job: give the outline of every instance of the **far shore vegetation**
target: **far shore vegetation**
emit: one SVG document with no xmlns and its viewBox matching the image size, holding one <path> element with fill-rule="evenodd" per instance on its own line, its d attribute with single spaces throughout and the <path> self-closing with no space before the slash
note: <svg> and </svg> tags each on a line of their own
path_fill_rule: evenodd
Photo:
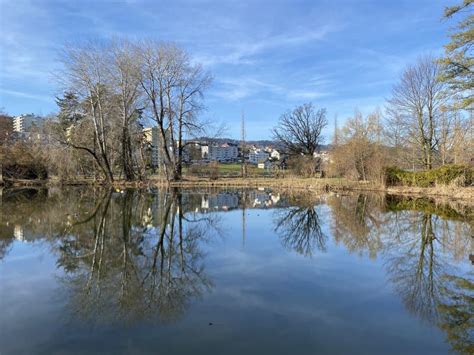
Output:
<svg viewBox="0 0 474 355">
<path fill-rule="evenodd" d="M 450 35 L 451 41 L 446 44 L 444 56 L 439 59 L 428 52 L 406 67 L 382 107 L 367 115 L 356 110 L 339 128 L 336 117 L 330 124 L 326 109 L 310 101 L 290 109 L 275 119 L 271 142 L 259 147 L 253 142 L 246 142 L 245 120 L 253 119 L 242 117 L 240 139 L 233 142 L 235 150 L 231 158 L 211 160 L 203 150 L 196 155 L 195 149 L 205 143 L 208 149 L 225 144 L 225 128 L 217 122 L 205 119 L 205 95 L 212 82 L 212 75 L 176 44 L 149 40 L 145 41 L 117 40 L 69 44 L 60 54 L 62 69 L 55 74 L 61 95 L 57 96 L 58 113 L 43 118 L 41 125 L 32 125 L 26 133 L 13 124 L 13 118 L 6 113 L 0 114 L 0 184 L 13 185 L 44 183 L 71 184 L 104 184 L 114 186 L 164 185 L 173 186 L 222 186 L 303 188 L 319 190 L 362 189 L 382 190 L 403 193 L 421 193 L 474 199 L 474 108 L 473 93 L 474 87 L 472 47 L 474 15 L 465 9 L 472 8 L 473 2 L 466 0 L 459 5 L 445 9 L 444 19 L 458 24 Z M 332 141 L 325 141 L 322 133 L 333 126 Z"/>
</svg>

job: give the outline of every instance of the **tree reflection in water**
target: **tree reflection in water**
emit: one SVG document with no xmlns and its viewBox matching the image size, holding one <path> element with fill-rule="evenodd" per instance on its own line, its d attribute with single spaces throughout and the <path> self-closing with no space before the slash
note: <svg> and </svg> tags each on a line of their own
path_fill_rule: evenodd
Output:
<svg viewBox="0 0 474 355">
<path fill-rule="evenodd" d="M 408 310 L 426 320 L 433 322 L 437 321 L 436 307 L 440 299 L 440 276 L 447 272 L 448 265 L 445 260 L 441 260 L 438 254 L 439 242 L 435 234 L 433 216 L 422 212 L 401 216 L 395 220 L 399 225 L 403 220 L 403 225 L 393 229 L 398 232 L 392 234 L 392 238 L 387 240 L 385 247 L 385 262 L 389 278 L 400 295 Z"/>
<path fill-rule="evenodd" d="M 333 195 L 328 198 L 328 204 L 331 208 L 332 214 L 332 223 L 331 228 L 334 239 L 337 243 L 342 243 L 350 252 L 367 253 L 371 258 L 375 258 L 377 254 L 382 248 L 382 243 L 380 229 L 384 222 L 385 217 L 381 209 L 384 202 L 384 196 L 378 195 L 373 195 L 360 194 L 356 195 Z"/>
<path fill-rule="evenodd" d="M 394 215 L 390 222 L 384 226 L 384 234 L 388 236 L 384 249 L 386 268 L 390 279 L 408 310 L 422 319 L 438 326 L 445 331 L 453 349 L 462 353 L 474 353 L 474 283 L 466 278 L 456 276 L 459 272 L 452 260 L 466 258 L 469 253 L 469 239 L 473 232 L 472 219 L 447 205 L 442 205 L 437 208 L 436 204 L 425 199 L 392 199 L 387 205 Z M 452 223 L 453 219 L 463 223 Z"/>
<path fill-rule="evenodd" d="M 326 251 L 326 245 L 327 237 L 322 231 L 321 227 L 322 225 L 317 209 L 321 202 L 306 198 L 294 198 L 289 201 L 291 206 L 296 206 L 281 210 L 277 210 L 274 220 L 275 230 L 279 236 L 283 245 L 287 248 L 305 256 L 312 256 L 315 250 Z"/>
<path fill-rule="evenodd" d="M 143 319 L 171 321 L 182 316 L 192 301 L 214 287 L 205 272 L 202 244 L 220 226 L 216 213 L 199 213 L 203 194 L 182 193 L 176 190 L 147 193 L 131 190 L 115 193 L 98 189 L 64 191 L 44 190 L 14 190 L 3 194 L 0 207 L 0 261 L 11 251 L 14 240 L 45 242 L 58 256 L 56 265 L 65 272 L 60 281 L 69 295 L 70 307 L 81 317 L 90 322 L 136 321 Z M 330 246 L 330 238 L 323 231 L 330 230 L 335 243 L 344 245 L 349 251 L 382 259 L 387 276 L 406 308 L 416 316 L 439 327 L 445 332 L 453 350 L 466 353 L 474 353 L 474 291 L 473 274 L 463 275 L 457 265 L 460 259 L 466 260 L 472 250 L 471 237 L 474 233 L 472 211 L 423 199 L 396 198 L 388 196 L 361 194 L 350 195 L 301 196 L 282 197 L 283 205 L 292 207 L 275 209 L 274 228 L 284 246 L 305 256 L 312 256 L 316 250 L 324 251 Z M 232 209 L 245 204 L 245 198 L 236 199 L 234 190 Z M 321 217 L 325 210 L 323 202 L 330 208 L 331 218 Z M 206 211 L 215 210 L 208 205 Z"/>
<path fill-rule="evenodd" d="M 471 271 L 470 275 L 471 281 L 466 278 L 448 275 L 443 276 L 443 282 L 440 289 L 442 297 L 441 301 L 438 305 L 438 310 L 440 317 L 439 323 L 440 328 L 446 332 L 447 339 L 452 346 L 452 349 L 461 353 L 470 354 L 474 354 L 474 302 L 474 275 Z"/>
<path fill-rule="evenodd" d="M 182 316 L 192 299 L 199 297 L 213 286 L 204 271 L 204 256 L 199 247 L 199 241 L 205 238 L 205 232 L 217 222 L 211 215 L 198 219 L 186 216 L 182 200 L 182 195 L 176 191 L 158 193 L 152 197 L 126 190 L 124 194 L 112 197 L 111 193 L 107 193 L 99 203 L 94 214 L 88 220 L 74 223 L 67 234 L 63 236 L 59 249 L 60 253 L 59 265 L 67 271 L 61 281 L 71 293 L 71 306 L 82 317 L 90 321 L 111 321 L 118 319 L 129 321 L 144 319 L 158 319 L 162 321 L 172 321 Z"/>
<path fill-rule="evenodd" d="M 453 260 L 467 259 L 470 248 L 470 237 L 473 233 L 473 222 L 468 213 L 460 212 L 446 204 L 437 205 L 432 200 L 360 195 L 355 196 L 329 197 L 328 202 L 332 209 L 333 218 L 332 227 L 334 240 L 341 241 L 351 251 L 362 253 L 367 252 L 371 256 L 381 255 L 390 281 L 399 295 L 407 310 L 423 320 L 438 326 L 445 331 L 453 349 L 465 353 L 473 353 L 474 325 L 474 284 L 470 280 L 456 276 L 459 272 Z"/>
</svg>

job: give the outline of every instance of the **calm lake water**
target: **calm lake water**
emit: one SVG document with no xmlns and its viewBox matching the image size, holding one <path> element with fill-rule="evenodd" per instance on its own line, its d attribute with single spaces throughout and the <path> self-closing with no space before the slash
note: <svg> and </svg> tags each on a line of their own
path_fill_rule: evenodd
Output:
<svg viewBox="0 0 474 355">
<path fill-rule="evenodd" d="M 473 210 L 465 206 L 436 204 L 430 200 L 359 194 L 287 195 L 268 190 L 166 191 L 159 190 L 114 192 L 102 190 L 3 190 L 0 201 L 0 354 L 136 354 L 443 354 L 451 352 L 470 353 L 474 352 L 474 267 L 469 260 L 474 244 Z"/>
</svg>

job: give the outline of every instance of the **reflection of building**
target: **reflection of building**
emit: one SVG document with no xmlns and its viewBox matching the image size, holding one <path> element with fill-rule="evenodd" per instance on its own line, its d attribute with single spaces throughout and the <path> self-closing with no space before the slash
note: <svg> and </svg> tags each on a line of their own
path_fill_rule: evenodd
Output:
<svg viewBox="0 0 474 355">
<path fill-rule="evenodd" d="M 203 195 L 202 197 L 201 208 L 205 210 L 212 210 L 210 209 L 219 210 L 228 210 L 238 208 L 239 204 L 239 198 L 238 194 L 234 193 L 227 193 L 220 193 L 213 195 Z"/>
<path fill-rule="evenodd" d="M 235 192 L 221 192 L 216 194 L 204 195 L 202 196 L 201 205 L 201 210 L 213 210 L 226 211 L 243 207 L 250 208 L 261 208 L 276 207 L 284 204 L 282 202 L 280 198 L 280 194 L 268 192 L 269 191 L 260 191 L 254 190 L 246 192 L 246 199 L 250 204 L 245 207 L 246 203 L 242 199 L 242 194 Z"/>
<path fill-rule="evenodd" d="M 32 230 L 27 227 L 25 228 L 21 225 L 14 225 L 13 231 L 13 235 L 14 237 L 17 241 L 26 242 L 31 242 L 38 238 L 38 236 L 33 233 Z M 40 222 L 40 220 L 37 221 Z"/>
<path fill-rule="evenodd" d="M 212 193 L 193 192 L 180 194 L 184 213 L 190 212 L 201 213 L 235 210 L 241 208 L 266 208 L 287 207 L 287 201 L 281 198 L 280 194 L 271 192 L 267 190 L 258 191 L 254 190 L 244 192 L 231 190 Z M 153 194 L 152 202 L 149 209 L 144 211 L 142 218 L 143 225 L 155 226 L 159 226 L 163 218 L 165 201 L 170 198 L 169 193 L 157 190 Z"/>
<path fill-rule="evenodd" d="M 280 201 L 280 194 L 269 193 L 265 192 L 260 192 L 260 191 L 253 194 L 253 207 L 258 208 L 275 207 Z"/>
<path fill-rule="evenodd" d="M 15 225 L 14 228 L 14 238 L 19 241 L 23 241 L 24 240 L 24 236 L 23 229 L 21 225 Z"/>
</svg>

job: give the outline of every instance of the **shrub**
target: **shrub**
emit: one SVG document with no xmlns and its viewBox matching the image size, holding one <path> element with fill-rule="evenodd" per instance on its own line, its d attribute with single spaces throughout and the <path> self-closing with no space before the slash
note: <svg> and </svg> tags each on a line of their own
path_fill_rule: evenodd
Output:
<svg viewBox="0 0 474 355">
<path fill-rule="evenodd" d="M 403 186 L 424 187 L 432 187 L 438 185 L 446 185 L 455 184 L 459 186 L 468 186 L 473 183 L 474 169 L 470 167 L 462 165 L 445 165 L 436 169 L 413 172 L 405 171 L 396 167 L 390 167 L 385 169 L 385 178 L 387 186 L 395 186 L 399 185 Z"/>
<path fill-rule="evenodd" d="M 319 172 L 320 168 L 320 160 L 315 158 L 312 156 L 292 156 L 288 161 L 288 166 L 294 174 L 298 176 L 309 177 L 313 177 Z"/>
<path fill-rule="evenodd" d="M 217 180 L 219 177 L 219 166 L 218 162 L 214 161 L 212 161 L 209 165 L 209 171 L 210 179 L 213 180 Z"/>
<path fill-rule="evenodd" d="M 208 177 L 213 180 L 217 180 L 219 176 L 219 164 L 214 161 L 207 164 L 195 164 L 191 165 L 188 169 L 188 173 L 193 176 L 206 177 Z"/>
<path fill-rule="evenodd" d="M 48 170 L 45 159 L 35 146 L 31 144 L 19 141 L 7 146 L 3 147 L 1 154 L 3 175 L 5 177 L 13 179 L 46 179 L 48 176 Z"/>
<path fill-rule="evenodd" d="M 45 179 L 48 177 L 48 173 L 46 167 L 38 162 L 34 164 L 7 164 L 3 166 L 3 175 L 8 178 L 17 179 Z"/>
</svg>

